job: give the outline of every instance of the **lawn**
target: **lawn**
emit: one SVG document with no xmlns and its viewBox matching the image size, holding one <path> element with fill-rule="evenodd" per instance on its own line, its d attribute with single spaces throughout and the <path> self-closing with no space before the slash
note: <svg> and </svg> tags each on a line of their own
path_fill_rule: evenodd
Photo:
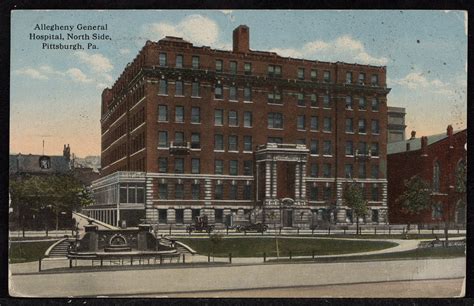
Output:
<svg viewBox="0 0 474 306">
<path fill-rule="evenodd" d="M 416 249 L 408 251 L 388 253 L 383 254 L 365 255 L 359 255 L 343 257 L 314 258 L 314 260 L 310 258 L 304 258 L 292 259 L 291 261 L 307 261 L 328 263 L 339 262 L 344 262 L 374 260 L 386 260 L 407 259 L 442 258 L 448 258 L 461 257 L 465 256 L 465 247 L 450 247 L 446 248 L 442 247 L 438 247 L 434 248 L 426 248 Z M 281 259 L 278 261 L 289 261 L 287 257 L 286 259 Z M 270 260 L 275 262 L 276 260 Z"/>
<path fill-rule="evenodd" d="M 45 252 L 52 244 L 57 241 L 39 241 L 37 242 L 18 242 L 10 244 L 9 257 L 10 263 L 18 263 L 36 261 L 43 256 Z"/>
<path fill-rule="evenodd" d="M 397 243 L 378 241 L 316 239 L 278 238 L 280 256 L 289 256 L 290 250 L 293 256 L 312 255 L 313 251 L 315 255 L 323 255 L 342 254 L 371 251 L 379 250 L 396 246 Z M 179 241 L 188 245 L 199 253 L 204 255 L 212 253 L 216 256 L 227 256 L 231 252 L 233 257 L 262 257 L 264 252 L 268 256 L 276 256 L 276 243 L 274 238 L 224 238 L 218 243 L 213 245 L 209 238 L 201 238 L 197 239 L 189 238 L 180 238 Z"/>
</svg>

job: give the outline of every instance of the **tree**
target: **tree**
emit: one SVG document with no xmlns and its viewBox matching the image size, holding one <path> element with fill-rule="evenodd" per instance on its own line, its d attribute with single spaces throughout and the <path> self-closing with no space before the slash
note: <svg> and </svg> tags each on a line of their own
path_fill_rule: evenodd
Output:
<svg viewBox="0 0 474 306">
<path fill-rule="evenodd" d="M 428 209 L 431 203 L 431 191 L 430 184 L 421 178 L 417 175 L 416 175 L 407 180 L 404 181 L 404 193 L 397 198 L 396 203 L 400 204 L 402 212 L 411 216 L 415 216 L 420 214 L 424 210 Z M 407 227 L 409 230 L 411 221 L 408 217 Z"/>
<path fill-rule="evenodd" d="M 367 200 L 365 200 L 362 187 L 356 182 L 352 182 L 347 184 L 344 190 L 343 197 L 346 206 L 350 207 L 355 215 L 356 219 L 356 231 L 359 235 L 359 217 L 363 216 L 367 213 L 368 209 L 368 204 Z"/>
</svg>

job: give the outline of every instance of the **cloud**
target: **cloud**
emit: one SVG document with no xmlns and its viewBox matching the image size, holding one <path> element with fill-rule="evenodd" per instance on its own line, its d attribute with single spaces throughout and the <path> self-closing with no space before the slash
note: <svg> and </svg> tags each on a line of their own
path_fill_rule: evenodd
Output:
<svg viewBox="0 0 474 306">
<path fill-rule="evenodd" d="M 75 54 L 81 62 L 86 64 L 92 70 L 99 73 L 108 72 L 112 70 L 113 66 L 111 62 L 108 58 L 103 55 L 99 53 L 94 54 L 90 54 L 84 51 L 76 51 Z"/>
<path fill-rule="evenodd" d="M 67 74 L 73 81 L 81 83 L 88 83 L 92 82 L 92 79 L 88 78 L 79 68 L 71 68 L 66 71 Z"/>
<path fill-rule="evenodd" d="M 438 79 L 430 80 L 421 72 L 411 72 L 404 77 L 400 79 L 393 79 L 395 80 L 390 79 L 390 81 L 396 84 L 406 87 L 410 89 L 419 89 L 432 87 L 433 88 L 443 88 L 449 86 Z"/>
<path fill-rule="evenodd" d="M 56 70 L 50 66 L 48 65 L 43 65 L 39 67 L 39 70 L 44 73 L 50 75 L 63 76 L 65 75 L 64 72 L 63 72 Z"/>
<path fill-rule="evenodd" d="M 30 67 L 26 67 L 24 68 L 18 69 L 14 71 L 15 74 L 29 77 L 33 79 L 43 80 L 47 80 L 49 78 L 45 74 L 37 69 L 32 68 Z"/>
<path fill-rule="evenodd" d="M 197 45 L 216 45 L 219 38 L 219 28 L 216 22 L 209 18 L 199 15 L 191 15 L 186 17 L 176 24 L 173 24 L 164 22 L 148 24 L 143 27 L 144 37 L 151 40 L 156 41 L 168 36 L 176 36 L 192 42 Z"/>
<path fill-rule="evenodd" d="M 126 55 L 130 53 L 131 51 L 131 50 L 127 48 L 123 48 L 119 50 L 119 53 L 122 55 Z"/>
<path fill-rule="evenodd" d="M 278 53 L 278 55 L 301 58 L 313 58 L 324 61 L 338 61 L 355 62 L 363 64 L 382 65 L 386 65 L 389 60 L 385 57 L 377 57 L 369 54 L 364 45 L 361 41 L 355 39 L 349 35 L 344 35 L 330 41 L 316 40 L 305 44 L 300 48 L 274 48 L 269 51 Z"/>
<path fill-rule="evenodd" d="M 232 14 L 233 10 L 218 10 L 225 15 L 227 15 Z"/>
</svg>

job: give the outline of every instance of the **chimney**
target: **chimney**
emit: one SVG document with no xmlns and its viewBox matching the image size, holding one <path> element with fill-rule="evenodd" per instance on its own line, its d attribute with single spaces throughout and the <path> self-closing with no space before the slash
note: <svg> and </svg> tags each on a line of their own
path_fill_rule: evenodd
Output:
<svg viewBox="0 0 474 306">
<path fill-rule="evenodd" d="M 416 133 L 416 131 L 414 130 L 411 131 L 411 136 L 410 140 L 413 139 L 415 139 Z"/>
<path fill-rule="evenodd" d="M 410 151 L 410 144 L 408 141 L 406 144 L 406 151 Z"/>
<path fill-rule="evenodd" d="M 234 29 L 233 34 L 233 52 L 247 53 L 250 49 L 249 48 L 249 28 L 245 25 L 241 25 Z"/>
<path fill-rule="evenodd" d="M 427 136 L 422 136 L 421 139 L 421 150 L 422 156 L 427 156 L 426 151 L 428 143 L 428 139 Z"/>
<path fill-rule="evenodd" d="M 448 125 L 447 130 L 447 136 L 450 137 L 453 135 L 453 129 L 452 125 Z"/>
</svg>

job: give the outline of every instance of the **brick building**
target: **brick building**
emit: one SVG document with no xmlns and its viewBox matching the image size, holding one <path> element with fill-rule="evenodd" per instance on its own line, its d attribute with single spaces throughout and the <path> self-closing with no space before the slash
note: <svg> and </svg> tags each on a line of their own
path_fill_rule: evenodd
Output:
<svg viewBox="0 0 474 306">
<path fill-rule="evenodd" d="M 179 226 L 191 223 L 195 216 L 206 214 L 211 222 L 220 225 L 233 220 L 250 220 L 256 222 L 275 222 L 280 225 L 305 227 L 322 222 L 344 223 L 353 221 L 351 212 L 342 204 L 342 189 L 345 182 L 355 180 L 364 186 L 371 209 L 365 222 L 386 223 L 386 179 L 387 107 L 386 67 L 298 59 L 279 56 L 275 53 L 249 50 L 249 27 L 240 25 L 233 31 L 233 51 L 216 50 L 206 46 L 196 47 L 181 38 L 167 36 L 157 42 L 148 41 L 133 61 L 129 63 L 112 88 L 103 90 L 101 122 L 102 131 L 101 178 L 93 183 L 97 203 L 87 211 L 91 216 L 113 224 L 123 220 L 134 225 L 144 218 L 147 222 Z"/>
<path fill-rule="evenodd" d="M 442 223 L 448 218 L 451 223 L 462 225 L 466 223 L 466 192 L 459 192 L 456 187 L 460 185 L 458 172 L 466 165 L 467 159 L 466 143 L 467 137 L 467 129 L 455 132 L 450 124 L 445 133 L 417 138 L 414 131 L 409 140 L 388 144 L 388 153 L 387 157 L 388 163 L 388 187 L 389 219 L 390 223 L 406 223 L 419 224 Z M 415 175 L 418 175 L 430 184 L 432 191 L 432 204 L 430 208 L 418 215 L 413 216 L 403 213 L 396 200 L 404 191 L 404 181 Z"/>
</svg>

